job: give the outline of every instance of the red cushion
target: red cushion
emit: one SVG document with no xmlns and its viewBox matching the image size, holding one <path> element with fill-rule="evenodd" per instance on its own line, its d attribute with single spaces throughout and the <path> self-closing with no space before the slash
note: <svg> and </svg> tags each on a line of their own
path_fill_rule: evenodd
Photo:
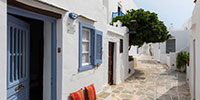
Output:
<svg viewBox="0 0 200 100">
<path fill-rule="evenodd" d="M 86 96 L 87 100 L 93 100 L 97 99 L 96 94 L 96 93 L 95 89 L 94 84 L 90 84 L 92 85 L 85 87 Z"/>
<path fill-rule="evenodd" d="M 84 97 L 83 90 L 81 89 L 78 91 L 70 94 L 71 100 L 85 100 Z"/>
</svg>

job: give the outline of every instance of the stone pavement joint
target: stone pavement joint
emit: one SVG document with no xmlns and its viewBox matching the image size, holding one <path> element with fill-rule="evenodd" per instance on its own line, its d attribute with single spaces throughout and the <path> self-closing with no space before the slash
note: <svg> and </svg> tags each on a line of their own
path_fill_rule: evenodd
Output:
<svg viewBox="0 0 200 100">
<path fill-rule="evenodd" d="M 141 57 L 138 61 L 138 66 L 139 67 L 135 68 L 135 73 L 126 80 L 123 82 L 117 85 L 112 85 L 111 87 L 112 93 L 112 100 L 191 100 L 191 97 L 189 91 L 189 87 L 186 81 L 186 75 L 187 74 L 169 70 L 169 66 L 161 64 L 156 61 L 152 60 L 151 57 L 148 57 L 144 56 L 146 57 Z"/>
</svg>

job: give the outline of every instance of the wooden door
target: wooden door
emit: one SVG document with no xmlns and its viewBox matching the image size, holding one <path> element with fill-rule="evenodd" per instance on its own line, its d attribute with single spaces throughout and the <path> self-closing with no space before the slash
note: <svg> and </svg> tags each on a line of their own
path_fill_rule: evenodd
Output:
<svg viewBox="0 0 200 100">
<path fill-rule="evenodd" d="M 114 59 L 113 61 L 114 57 L 114 43 L 110 42 L 109 43 L 109 55 L 108 62 L 109 60 L 108 67 L 108 84 L 112 85 L 113 83 L 113 71 Z"/>
<path fill-rule="evenodd" d="M 29 98 L 29 56 L 29 24 L 10 15 L 8 15 L 8 23 L 7 28 L 8 36 L 7 34 L 8 44 L 7 49 L 8 51 L 7 56 L 8 60 L 7 67 L 8 72 L 7 77 L 7 100 L 28 100 Z"/>
</svg>

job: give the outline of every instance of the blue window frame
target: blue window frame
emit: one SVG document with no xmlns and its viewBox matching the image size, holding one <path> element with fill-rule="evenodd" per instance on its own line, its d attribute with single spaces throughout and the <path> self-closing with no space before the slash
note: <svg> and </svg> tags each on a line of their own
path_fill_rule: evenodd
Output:
<svg viewBox="0 0 200 100">
<path fill-rule="evenodd" d="M 120 16 L 121 11 L 121 7 L 118 6 L 118 16 Z"/>
<path fill-rule="evenodd" d="M 96 30 L 94 26 L 80 22 L 79 25 L 79 71 L 82 71 L 87 70 L 93 68 L 98 64 L 101 64 L 102 62 L 102 44 L 103 40 L 102 35 L 103 33 L 100 31 Z"/>
</svg>

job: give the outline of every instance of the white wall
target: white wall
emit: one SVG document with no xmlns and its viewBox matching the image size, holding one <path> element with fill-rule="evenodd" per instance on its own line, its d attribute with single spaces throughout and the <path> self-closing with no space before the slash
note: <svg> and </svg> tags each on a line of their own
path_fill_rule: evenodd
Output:
<svg viewBox="0 0 200 100">
<path fill-rule="evenodd" d="M 160 43 L 154 43 L 156 44 L 152 44 L 153 50 L 153 59 L 158 60 L 156 61 L 160 61 L 160 51 L 161 53 L 160 48 Z"/>
<path fill-rule="evenodd" d="M 113 27 L 109 25 L 108 24 L 108 29 L 109 31 L 107 36 L 108 40 L 106 41 L 114 42 L 115 44 L 115 57 L 114 72 L 115 70 L 114 77 L 114 83 L 117 84 L 123 81 L 127 78 L 134 73 L 134 69 L 133 66 L 129 66 L 128 63 L 128 59 L 129 53 L 128 49 L 129 41 L 129 35 L 125 33 L 129 32 L 128 31 L 126 28 L 119 26 L 119 28 Z M 104 1 L 104 5 L 107 9 L 107 23 L 109 24 L 112 20 L 112 12 L 118 12 L 118 6 L 120 6 L 123 13 L 126 13 L 127 10 L 133 9 L 137 9 L 137 8 L 133 0 L 113 0 L 115 1 L 107 0 L 102 0 Z M 123 53 L 119 53 L 119 40 L 122 39 L 123 39 L 124 43 L 123 46 Z M 129 75 L 128 70 L 131 69 L 131 73 Z M 133 51 L 136 52 L 136 48 L 131 48 L 135 50 Z M 108 52 L 107 50 L 106 52 Z"/>
<path fill-rule="evenodd" d="M 168 60 L 170 60 L 170 64 L 171 70 L 176 70 L 176 66 L 177 64 L 176 63 L 177 53 L 170 53 L 169 55 L 170 59 Z"/>
<path fill-rule="evenodd" d="M 132 55 L 133 56 L 138 54 L 138 46 L 131 46 L 131 49 L 129 51 L 129 55 Z"/>
<path fill-rule="evenodd" d="M 78 17 L 80 18 L 74 21 L 71 21 L 66 14 L 63 18 L 62 25 L 63 30 L 62 41 L 62 58 L 63 62 L 62 75 L 62 96 L 62 100 L 67 100 L 70 98 L 67 98 L 71 92 L 74 92 L 91 84 L 94 82 L 97 93 L 101 91 L 102 87 L 107 84 L 107 76 L 106 78 L 107 73 L 105 73 L 108 69 L 107 57 L 108 57 L 105 51 L 107 49 L 107 42 L 104 42 L 105 41 L 106 33 L 106 23 L 104 19 L 103 21 L 104 16 L 99 13 L 96 14 L 100 14 L 95 18 L 102 19 L 97 22 L 95 22 L 91 21 L 84 18 Z M 97 28 L 96 29 L 103 31 L 103 62 L 101 65 L 95 68 L 84 71 L 78 72 L 79 64 L 79 21 L 85 22 L 85 23 L 93 25 Z M 76 32 L 68 32 L 68 30 L 70 26 L 67 26 L 68 23 L 75 25 L 74 30 Z M 93 9 L 96 10 L 97 12 L 102 9 Z M 62 66 L 57 66 L 60 67 Z"/>
<path fill-rule="evenodd" d="M 127 33 L 126 35 L 127 31 L 126 29 L 123 36 L 118 35 L 119 33 L 108 32 L 108 41 L 110 42 L 114 42 L 115 44 L 115 51 L 114 72 L 115 70 L 114 77 L 114 83 L 117 84 L 118 84 L 126 79 L 131 75 L 134 73 L 134 68 L 133 66 L 129 66 L 129 60 L 128 62 L 129 53 L 128 49 L 129 41 L 129 36 Z M 119 49 L 120 47 L 120 39 L 123 39 L 123 53 L 120 53 Z M 129 69 L 131 70 L 131 73 L 128 73 Z"/>
<path fill-rule="evenodd" d="M 153 44 L 152 43 L 146 44 L 148 43 L 144 43 L 139 49 L 139 54 L 148 55 L 150 55 L 150 45 L 151 45 Z M 151 47 L 151 50 L 153 54 L 153 50 L 154 51 L 152 46 Z"/>
<path fill-rule="evenodd" d="M 44 41 L 44 62 L 43 66 L 44 64 L 43 69 L 43 100 L 50 100 L 51 98 L 51 23 L 47 22 L 44 22 L 44 38 L 45 36 Z"/>
<path fill-rule="evenodd" d="M 77 13 L 77 14 L 86 16 L 92 19 L 97 20 L 99 21 L 99 17 L 97 17 L 98 13 L 100 15 L 101 13 L 101 16 L 105 14 L 105 12 L 106 8 L 103 5 L 103 0 L 87 0 L 87 2 L 82 0 L 38 0 L 36 1 L 40 1 L 54 6 L 61 9 L 71 11 Z M 100 9 L 102 10 L 99 10 Z"/>
<path fill-rule="evenodd" d="M 170 31 L 169 34 L 171 34 L 176 40 L 176 52 L 173 53 L 177 53 L 181 51 L 185 51 L 189 52 L 190 41 L 189 38 L 189 30 L 176 30 L 174 29 Z M 158 60 L 159 61 L 164 64 L 166 64 L 170 62 L 171 62 L 170 65 L 175 64 L 177 64 L 172 60 L 176 60 L 177 59 L 172 57 L 177 57 L 172 54 L 166 54 L 166 42 L 162 42 L 164 43 L 160 43 L 159 45 L 157 44 L 153 44 L 155 54 L 154 52 L 154 59 Z M 168 58 L 171 58 L 167 60 L 167 55 L 171 56 Z M 160 48 L 159 50 L 159 46 L 160 44 Z M 158 51 L 159 53 L 159 54 L 157 53 Z"/>
<path fill-rule="evenodd" d="M 129 36 L 127 33 L 124 37 L 123 52 L 123 54 L 121 54 L 121 59 L 120 60 L 122 63 L 122 68 L 124 68 L 124 73 L 121 74 L 124 75 L 122 79 L 122 81 L 123 81 L 133 74 L 134 72 L 134 66 L 132 65 L 133 66 L 129 66 L 129 53 L 128 49 L 129 43 Z M 130 68 L 131 72 L 129 73 L 128 73 Z"/>
<path fill-rule="evenodd" d="M 193 73 L 194 75 L 194 62 L 193 64 L 194 60 L 193 43 L 194 38 L 196 41 L 196 48 L 195 46 L 196 50 L 195 49 L 196 53 L 195 52 L 196 59 L 196 69 L 195 67 L 196 71 L 196 89 L 195 87 L 196 93 L 196 100 L 200 100 L 200 76 L 199 78 L 200 74 L 200 61 L 199 63 L 200 57 L 200 52 L 199 54 L 200 48 L 200 44 L 199 46 L 200 40 L 200 10 L 199 12 L 200 6 L 200 1 L 198 0 L 197 0 L 196 5 L 193 12 L 192 19 L 192 24 L 191 31 L 190 36 L 191 34 L 190 41 L 190 78 L 189 82 L 190 86 L 190 90 L 193 98 L 193 92 L 194 88 L 193 87 L 194 77 Z"/>
<path fill-rule="evenodd" d="M 160 43 L 160 48 L 161 54 L 165 54 L 166 52 L 166 42 L 162 42 L 164 43 Z"/>
<path fill-rule="evenodd" d="M 1 39 L 0 46 L 1 44 L 0 53 L 0 100 L 6 100 L 7 96 L 7 76 L 6 78 L 7 74 L 7 26 L 6 28 L 7 24 L 7 8 L 6 1 L 8 0 L 0 0 L 0 23 L 1 21 L 0 28 L 1 32 L 0 33 L 0 41 Z"/>
<path fill-rule="evenodd" d="M 178 52 L 184 50 L 188 52 L 189 52 L 189 47 L 190 43 L 189 36 L 189 30 L 172 30 L 174 31 L 170 31 L 169 34 L 171 34 L 176 40 L 176 52 Z M 161 53 L 166 53 L 166 42 L 162 43 L 161 44 Z"/>
<path fill-rule="evenodd" d="M 107 19 L 107 9 L 103 4 L 103 0 L 87 0 L 87 2 L 80 0 L 72 0 L 74 1 L 64 0 L 59 1 L 57 0 L 17 0 L 28 5 L 58 13 L 62 14 L 62 19 L 57 20 L 57 47 L 61 49 L 61 53 L 57 53 L 57 100 L 69 100 L 69 94 L 78 90 L 93 83 L 94 82 L 97 93 L 101 91 L 103 86 L 108 84 L 108 44 L 107 21 L 104 19 Z M 78 71 L 79 65 L 79 60 L 78 62 L 79 56 L 79 21 L 89 24 L 94 25 L 96 29 L 103 31 L 103 63 L 99 66 L 92 69 L 80 72 Z M 6 18 L 7 13 L 6 8 L 6 1 L 1 0 L 0 3 L 0 14 L 1 18 L 0 20 L 1 24 L 0 26 L 2 34 L 0 34 L 1 41 L 0 44 L 2 47 L 0 50 L 0 61 L 1 67 L 0 78 L 3 82 L 0 82 L 0 100 L 6 100 L 6 68 L 7 68 L 6 63 L 6 56 L 7 58 L 6 52 L 7 48 L 6 37 L 6 25 L 7 27 Z M 115 41 L 116 45 L 116 65 L 118 69 L 116 71 L 120 74 L 116 74 L 119 82 L 125 79 L 128 75 L 126 74 L 128 70 L 128 34 L 123 36 L 115 36 L 117 37 L 112 39 L 118 41 Z M 50 63 L 46 58 L 44 63 L 45 67 L 44 76 L 46 79 L 44 83 L 45 84 L 44 88 L 48 88 L 50 84 L 48 84 L 49 79 L 48 75 L 51 70 L 47 68 Z M 67 11 L 76 13 L 81 16 L 75 21 L 69 19 Z M 119 54 L 119 39 L 124 38 L 124 53 Z M 49 57 L 48 52 L 49 44 L 47 43 L 51 37 L 45 37 L 46 48 L 47 52 L 45 52 L 46 57 Z M 49 91 L 44 94 L 45 99 L 49 98 Z M 48 28 L 48 23 L 45 23 L 45 28 L 49 29 Z M 48 35 L 48 31 L 47 33 L 45 29 L 45 35 Z M 122 3 L 124 7 L 127 6 Z"/>
<path fill-rule="evenodd" d="M 105 41 L 110 42 L 111 42 L 115 43 L 114 58 L 114 84 L 118 84 L 123 81 L 129 76 L 128 71 L 129 68 L 128 63 L 128 47 L 129 35 L 125 33 L 127 33 L 127 29 L 125 28 L 121 28 L 121 31 L 117 32 L 113 30 L 119 29 L 120 29 L 120 28 L 112 26 L 110 26 L 107 36 L 107 40 Z M 119 49 L 120 47 L 120 39 L 123 39 L 123 53 L 120 53 Z M 108 53 L 108 49 L 104 52 L 107 52 L 107 55 Z M 107 56 L 106 60 L 107 58 L 108 60 L 108 55 Z M 106 75 L 107 77 L 107 73 L 106 71 Z"/>
<path fill-rule="evenodd" d="M 99 30 L 103 31 L 103 40 L 105 40 L 106 35 L 107 31 L 106 16 L 106 11 L 100 1 L 88 0 L 88 2 L 84 2 L 80 0 L 74 1 L 67 1 L 47 0 L 43 0 L 43 1 L 53 5 L 54 6 L 55 6 L 60 9 L 58 9 L 52 8 L 46 5 L 42 5 L 39 3 L 34 1 L 30 1 L 22 0 L 24 4 L 25 3 L 39 8 L 44 7 L 41 9 L 45 9 L 62 14 L 62 19 L 58 20 L 57 23 L 57 47 L 61 47 L 61 53 L 57 53 L 57 99 L 60 100 L 68 100 L 69 98 L 69 94 L 78 90 L 93 83 L 95 84 L 95 87 L 97 91 L 97 93 L 101 91 L 102 87 L 107 84 L 107 75 L 106 71 L 108 70 L 107 55 L 105 51 L 107 48 L 107 42 L 104 42 L 103 53 L 103 62 L 97 69 L 97 67 L 86 71 L 78 72 L 79 65 L 78 61 L 79 55 L 79 21 L 85 22 L 85 23 L 93 25 Z M 70 19 L 69 19 L 68 15 L 67 10 L 70 10 L 70 12 L 74 12 L 80 15 L 84 16 L 85 17 L 80 17 L 76 20 L 74 21 Z M 76 4 L 76 6 L 73 5 Z M 93 5 L 95 6 L 90 6 Z"/>
<path fill-rule="evenodd" d="M 161 52 L 160 58 L 160 62 L 163 64 L 167 64 L 167 55 L 169 54 L 162 54 Z"/>
<path fill-rule="evenodd" d="M 169 33 L 173 36 L 175 36 L 176 42 L 176 52 L 177 52 L 185 48 L 188 48 L 188 49 L 185 50 L 188 52 L 189 52 L 189 44 L 190 44 L 189 37 L 189 30 L 174 30 L 176 31 L 172 31 Z"/>
</svg>

